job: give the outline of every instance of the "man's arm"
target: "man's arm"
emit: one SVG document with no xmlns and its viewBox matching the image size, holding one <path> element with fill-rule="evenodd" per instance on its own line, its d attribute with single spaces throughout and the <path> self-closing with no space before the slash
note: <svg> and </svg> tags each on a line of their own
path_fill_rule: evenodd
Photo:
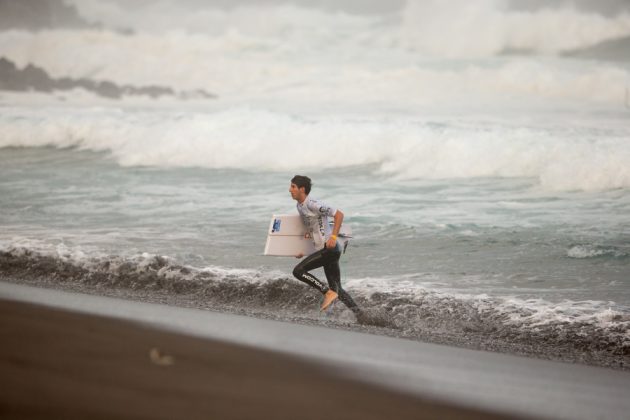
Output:
<svg viewBox="0 0 630 420">
<path fill-rule="evenodd" d="M 333 226 L 332 235 L 326 243 L 326 248 L 334 248 L 336 245 L 337 237 L 339 233 L 341 226 L 343 222 L 344 216 L 343 212 L 340 210 L 338 208 L 334 216 L 334 222 Z"/>
</svg>

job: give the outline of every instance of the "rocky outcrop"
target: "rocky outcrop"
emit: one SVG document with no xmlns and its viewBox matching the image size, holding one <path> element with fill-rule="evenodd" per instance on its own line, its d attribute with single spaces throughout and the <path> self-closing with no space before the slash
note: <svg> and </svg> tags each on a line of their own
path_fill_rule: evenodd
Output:
<svg viewBox="0 0 630 420">
<path fill-rule="evenodd" d="M 118 85 L 110 81 L 99 81 L 83 78 L 76 79 L 65 77 L 55 79 L 50 77 L 42 68 L 29 64 L 22 69 L 18 68 L 13 62 L 0 56 L 0 90 L 17 91 L 31 91 L 48 92 L 70 90 L 76 88 L 82 88 L 104 97 L 117 99 L 127 95 L 143 95 L 155 98 L 162 96 L 174 96 L 183 99 L 190 99 L 197 98 L 206 99 L 215 98 L 216 96 L 201 89 L 190 91 L 177 92 L 169 87 L 154 85 L 141 86 L 123 85 Z"/>
</svg>

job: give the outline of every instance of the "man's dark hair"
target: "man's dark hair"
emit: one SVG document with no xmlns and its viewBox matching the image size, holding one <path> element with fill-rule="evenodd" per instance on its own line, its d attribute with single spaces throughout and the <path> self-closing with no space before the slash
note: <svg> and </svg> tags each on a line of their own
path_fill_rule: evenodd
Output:
<svg viewBox="0 0 630 420">
<path fill-rule="evenodd" d="M 296 175 L 291 179 L 291 183 L 295 184 L 298 188 L 304 187 L 306 195 L 310 194 L 311 186 L 311 180 L 309 177 L 300 175 Z"/>
</svg>

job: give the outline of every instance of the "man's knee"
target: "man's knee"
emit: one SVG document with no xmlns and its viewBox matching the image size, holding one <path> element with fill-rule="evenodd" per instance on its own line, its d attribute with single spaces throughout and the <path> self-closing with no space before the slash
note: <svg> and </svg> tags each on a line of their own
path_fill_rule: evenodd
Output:
<svg viewBox="0 0 630 420">
<path fill-rule="evenodd" d="M 301 278 L 305 271 L 298 265 L 293 270 L 293 276 L 299 279 L 301 279 Z"/>
</svg>

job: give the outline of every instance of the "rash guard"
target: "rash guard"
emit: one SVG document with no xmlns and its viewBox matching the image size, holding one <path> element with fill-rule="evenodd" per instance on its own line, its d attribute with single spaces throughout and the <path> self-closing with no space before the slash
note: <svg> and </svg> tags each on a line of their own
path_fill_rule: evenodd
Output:
<svg viewBox="0 0 630 420">
<path fill-rule="evenodd" d="M 297 203 L 297 209 L 307 230 L 311 235 L 314 245 L 317 250 L 323 249 L 326 242 L 330 237 L 332 232 L 329 222 L 328 217 L 333 217 L 338 210 L 318 200 L 312 199 L 307 196 L 303 203 Z"/>
</svg>

